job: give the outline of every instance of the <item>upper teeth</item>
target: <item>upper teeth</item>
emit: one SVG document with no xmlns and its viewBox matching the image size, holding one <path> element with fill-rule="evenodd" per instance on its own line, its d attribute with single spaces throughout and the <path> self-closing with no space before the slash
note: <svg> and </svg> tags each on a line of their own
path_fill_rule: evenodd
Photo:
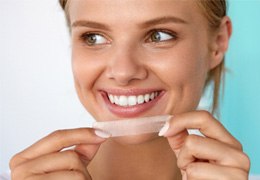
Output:
<svg viewBox="0 0 260 180">
<path fill-rule="evenodd" d="M 151 93 L 149 95 L 149 93 L 142 95 L 132 95 L 128 96 L 122 95 L 118 96 L 116 95 L 108 94 L 109 99 L 111 103 L 121 106 L 133 106 L 138 104 L 142 104 L 146 102 L 148 102 L 158 96 L 159 93 L 157 92 L 153 92 Z"/>
</svg>

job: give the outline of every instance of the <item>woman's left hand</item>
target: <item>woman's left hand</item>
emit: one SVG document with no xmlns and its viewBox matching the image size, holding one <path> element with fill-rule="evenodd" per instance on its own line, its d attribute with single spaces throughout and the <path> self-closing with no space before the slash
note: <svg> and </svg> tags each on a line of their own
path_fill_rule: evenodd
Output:
<svg viewBox="0 0 260 180">
<path fill-rule="evenodd" d="M 223 126 L 220 122 L 213 117 L 208 111 L 195 111 L 193 112 L 185 113 L 174 116 L 164 130 L 168 129 L 164 135 L 168 140 L 170 145 L 177 157 L 177 165 L 182 170 L 183 180 L 198 179 L 229 179 L 244 180 L 248 179 L 248 175 L 250 167 L 250 161 L 247 155 L 243 153 L 242 146 Z M 194 135 L 188 135 L 187 129 L 199 129 L 200 131 L 205 137 Z"/>
</svg>

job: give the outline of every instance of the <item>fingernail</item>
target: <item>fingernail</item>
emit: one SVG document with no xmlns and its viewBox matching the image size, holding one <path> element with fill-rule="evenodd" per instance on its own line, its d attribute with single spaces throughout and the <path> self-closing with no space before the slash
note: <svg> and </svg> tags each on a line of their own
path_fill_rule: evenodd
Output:
<svg viewBox="0 0 260 180">
<path fill-rule="evenodd" d="M 170 125 L 168 121 L 166 121 L 166 122 L 162 128 L 160 130 L 158 135 L 160 136 L 164 136 L 168 130 Z"/>
<path fill-rule="evenodd" d="M 111 137 L 111 134 L 108 133 L 98 129 L 94 129 L 96 130 L 94 131 L 96 135 L 102 138 L 107 138 Z"/>
</svg>

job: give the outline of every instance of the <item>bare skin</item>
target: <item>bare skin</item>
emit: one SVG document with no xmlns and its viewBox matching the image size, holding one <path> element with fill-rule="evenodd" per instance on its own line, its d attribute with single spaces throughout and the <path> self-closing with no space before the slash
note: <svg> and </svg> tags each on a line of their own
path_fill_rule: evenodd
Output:
<svg viewBox="0 0 260 180">
<path fill-rule="evenodd" d="M 155 134 L 140 135 L 132 137 L 109 138 L 109 134 L 102 134 L 103 138 L 97 136 L 92 128 L 85 128 L 69 130 L 60 130 L 49 135 L 13 157 L 10 163 L 13 180 L 70 179 L 91 180 L 125 180 L 129 179 L 142 180 L 158 179 L 162 180 L 181 179 L 234 179 L 243 180 L 247 179 L 250 166 L 249 158 L 243 152 L 241 144 L 209 113 L 205 111 L 195 111 L 204 88 L 208 71 L 220 64 L 228 47 L 229 40 L 231 33 L 231 21 L 227 16 L 222 19 L 220 27 L 213 32 L 209 30 L 207 20 L 194 1 L 164 0 L 112 0 L 78 0 L 69 2 L 69 13 L 71 22 L 72 62 L 76 90 L 83 106 L 94 116 L 97 121 L 107 121 L 132 117 L 152 116 L 162 114 L 174 114 L 173 118 L 166 124 L 163 136 L 159 137 Z M 120 96 L 138 95 L 155 90 L 161 93 L 156 102 L 150 106 L 142 104 L 133 108 L 110 103 L 107 95 Z M 199 129 L 206 137 L 188 135 L 187 129 Z M 62 148 L 75 145 L 75 149 L 62 151 Z"/>
</svg>

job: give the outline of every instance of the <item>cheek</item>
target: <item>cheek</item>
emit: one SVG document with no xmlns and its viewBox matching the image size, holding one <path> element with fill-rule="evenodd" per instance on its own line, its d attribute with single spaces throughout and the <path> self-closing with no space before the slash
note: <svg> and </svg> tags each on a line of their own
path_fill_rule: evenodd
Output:
<svg viewBox="0 0 260 180">
<path fill-rule="evenodd" d="M 81 89 L 88 90 L 90 90 L 93 86 L 95 82 L 95 81 L 100 75 L 102 71 L 103 63 L 101 60 L 96 59 L 96 57 L 95 56 L 91 56 L 91 54 L 84 52 L 84 49 L 76 48 L 72 50 L 72 65 L 73 73 L 76 85 L 77 86 Z"/>
<path fill-rule="evenodd" d="M 72 67 L 74 79 L 75 87 L 80 101 L 85 108 L 90 113 L 95 117 L 99 115 L 96 111 L 96 99 L 93 87 L 96 81 L 99 77 L 102 72 L 104 64 L 104 60 L 103 62 L 95 56 L 92 56 L 91 53 L 86 53 L 86 49 L 85 51 L 84 48 L 80 47 L 76 47 L 72 49 Z"/>
<path fill-rule="evenodd" d="M 165 53 L 159 57 L 160 61 L 155 57 L 153 61 L 153 65 L 152 69 L 160 79 L 167 87 L 170 94 L 171 103 L 176 103 L 174 107 L 176 112 L 180 112 L 185 111 L 192 110 L 196 108 L 202 94 L 207 74 L 207 62 L 206 58 L 199 53 L 194 50 L 188 49 L 185 51 L 183 50 L 175 51 L 179 53 Z M 169 105 L 169 109 L 172 109 L 173 105 Z"/>
<path fill-rule="evenodd" d="M 170 55 L 165 54 L 159 58 L 162 60 L 156 62 L 156 60 L 154 60 L 153 64 L 153 68 L 157 75 L 163 81 L 171 87 L 172 86 L 176 85 L 176 83 L 184 86 L 188 84 L 195 84 L 201 81 L 204 82 L 206 77 L 207 71 L 207 66 L 206 61 L 204 58 L 191 53 L 190 54 L 186 53 L 184 54 L 186 55 L 168 54 Z"/>
</svg>

